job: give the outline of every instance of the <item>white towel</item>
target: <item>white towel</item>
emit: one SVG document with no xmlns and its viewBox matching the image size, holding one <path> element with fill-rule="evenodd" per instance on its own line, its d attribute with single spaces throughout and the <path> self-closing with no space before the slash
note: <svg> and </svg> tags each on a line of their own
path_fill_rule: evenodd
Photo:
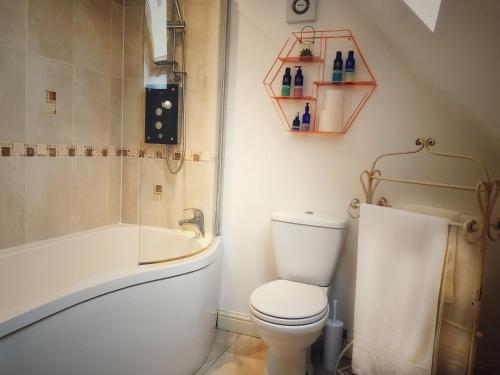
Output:
<svg viewBox="0 0 500 375">
<path fill-rule="evenodd" d="M 448 234 L 447 252 L 444 271 L 442 290 L 444 294 L 443 301 L 446 304 L 451 304 L 455 303 L 455 270 L 458 236 L 458 227 L 450 227 Z M 445 209 L 438 207 L 434 207 L 411 204 L 403 204 L 397 208 L 399 208 L 410 211 L 424 214 L 446 218 L 455 222 L 460 222 L 461 216 L 460 212 Z"/>
<path fill-rule="evenodd" d="M 445 257 L 449 220 L 400 210 L 365 204 L 361 206 L 359 232 L 354 325 L 354 338 L 352 368 L 357 375 L 412 375 L 431 374 L 432 362 L 440 287 Z"/>
<path fill-rule="evenodd" d="M 441 293 L 441 297 L 444 304 L 442 314 L 442 321 L 438 322 L 439 334 L 438 348 L 436 362 L 438 375 L 462 375 L 466 373 L 467 369 L 469 349 L 472 339 L 472 326 L 474 314 L 474 300 L 475 302 L 477 264 L 480 260 L 480 242 L 473 244 L 467 243 L 465 230 L 450 226 L 449 230 L 447 250 Z M 457 212 L 435 207 L 424 206 L 413 204 L 405 204 L 398 207 L 410 211 L 447 218 L 452 221 L 463 223 L 470 219 L 474 219 L 479 222 L 479 218 L 468 216 Z"/>
</svg>

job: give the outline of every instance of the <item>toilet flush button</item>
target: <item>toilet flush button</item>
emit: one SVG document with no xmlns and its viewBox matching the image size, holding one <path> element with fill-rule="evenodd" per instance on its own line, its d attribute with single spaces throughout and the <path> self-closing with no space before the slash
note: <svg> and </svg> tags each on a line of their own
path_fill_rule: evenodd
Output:
<svg viewBox="0 0 500 375">
<path fill-rule="evenodd" d="M 306 210 L 305 214 L 311 215 L 315 213 L 312 211 L 307 211 Z"/>
</svg>

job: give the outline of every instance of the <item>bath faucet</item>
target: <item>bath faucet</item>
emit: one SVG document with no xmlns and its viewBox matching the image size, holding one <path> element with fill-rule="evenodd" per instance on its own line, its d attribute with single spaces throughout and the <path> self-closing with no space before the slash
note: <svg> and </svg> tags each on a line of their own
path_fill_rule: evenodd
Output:
<svg viewBox="0 0 500 375">
<path fill-rule="evenodd" d="M 189 219 L 184 219 L 179 221 L 178 224 L 182 226 L 182 225 L 187 224 L 194 226 L 196 230 L 195 232 L 196 236 L 196 238 L 204 237 L 205 235 L 204 220 L 204 216 L 203 212 L 199 209 L 195 208 L 188 208 L 183 210 L 185 211 L 189 210 L 193 211 L 193 218 Z"/>
</svg>

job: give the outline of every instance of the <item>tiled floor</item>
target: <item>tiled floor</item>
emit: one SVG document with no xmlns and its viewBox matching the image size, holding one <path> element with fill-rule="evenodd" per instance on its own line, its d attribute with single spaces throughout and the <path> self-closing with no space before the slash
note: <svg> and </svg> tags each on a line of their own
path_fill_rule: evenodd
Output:
<svg viewBox="0 0 500 375">
<path fill-rule="evenodd" d="M 211 351 L 206 361 L 195 375 L 262 375 L 266 374 L 266 368 L 267 346 L 261 339 L 218 329 L 215 338 Z M 324 369 L 321 364 L 321 355 L 317 352 L 312 352 L 312 359 L 315 369 L 315 375 L 330 375 L 334 372 L 329 372 Z"/>
</svg>

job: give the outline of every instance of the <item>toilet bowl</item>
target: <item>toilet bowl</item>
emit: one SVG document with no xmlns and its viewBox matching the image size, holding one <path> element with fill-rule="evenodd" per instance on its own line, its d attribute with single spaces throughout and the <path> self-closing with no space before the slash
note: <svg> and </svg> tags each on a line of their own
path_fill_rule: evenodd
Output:
<svg viewBox="0 0 500 375">
<path fill-rule="evenodd" d="M 275 211 L 272 216 L 273 250 L 275 257 L 279 279 L 263 285 L 254 290 L 250 297 L 249 308 L 251 318 L 262 339 L 268 344 L 267 375 L 313 375 L 313 369 L 310 360 L 310 347 L 321 333 L 329 314 L 328 289 L 332 282 L 334 271 L 341 252 L 347 220 L 334 215 L 315 213 L 311 211 L 302 212 L 284 211 Z"/>
<path fill-rule="evenodd" d="M 285 280 L 275 280 L 258 288 L 252 293 L 249 305 L 251 318 L 263 340 L 268 344 L 269 348 L 267 363 L 268 374 L 275 375 L 313 375 L 312 366 L 309 359 L 309 349 L 313 342 L 317 339 L 326 323 L 329 311 L 328 300 L 324 288 Z"/>
</svg>

